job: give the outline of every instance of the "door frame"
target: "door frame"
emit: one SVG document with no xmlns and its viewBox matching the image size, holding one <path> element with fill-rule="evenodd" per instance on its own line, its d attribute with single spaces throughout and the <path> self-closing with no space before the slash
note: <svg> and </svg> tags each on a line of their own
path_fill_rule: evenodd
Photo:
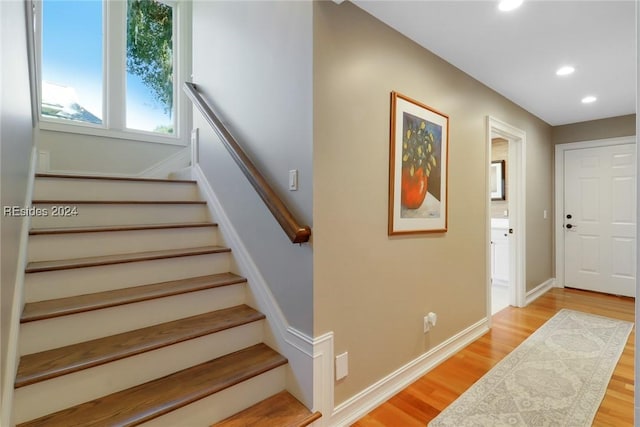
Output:
<svg viewBox="0 0 640 427">
<path fill-rule="evenodd" d="M 487 218 L 486 223 L 487 267 L 487 318 L 491 319 L 491 203 L 490 191 L 491 145 L 492 138 L 496 136 L 508 140 L 508 158 L 507 177 L 509 184 L 507 190 L 507 198 L 509 213 L 509 227 L 515 231 L 510 237 L 509 250 L 509 304 L 518 307 L 524 307 L 526 303 L 526 208 L 526 132 L 491 116 L 487 116 L 486 137 L 487 142 L 486 181 Z"/>
<path fill-rule="evenodd" d="M 555 196 L 554 222 L 555 248 L 555 272 L 556 282 L 555 286 L 561 288 L 565 288 L 565 273 L 564 269 L 565 261 L 564 253 L 565 249 L 564 234 L 564 171 L 564 154 L 566 151 L 611 146 L 626 144 L 635 144 L 636 140 L 635 136 L 629 136 L 627 137 L 621 137 L 593 140 L 559 144 L 555 146 L 555 186 L 554 190 Z"/>
</svg>

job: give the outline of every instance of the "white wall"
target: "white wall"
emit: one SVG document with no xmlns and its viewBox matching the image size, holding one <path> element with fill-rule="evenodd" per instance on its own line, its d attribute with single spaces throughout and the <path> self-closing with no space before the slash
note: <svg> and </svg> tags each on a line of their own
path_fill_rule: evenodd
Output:
<svg viewBox="0 0 640 427">
<path fill-rule="evenodd" d="M 23 1 L 0 1 L 1 76 L 0 103 L 0 193 L 2 206 L 25 206 L 31 153 L 33 145 L 26 35 L 25 11 Z M 12 358 L 9 352 L 9 334 L 11 319 L 11 308 L 14 297 L 17 276 L 22 273 L 17 271 L 20 236 L 23 218 L 3 216 L 0 221 L 1 237 L 1 262 L 0 325 L 1 347 L 0 355 L 2 384 L 9 379 L 5 376 L 13 376 L 14 372 L 7 372 L 7 362 Z M 7 408 L 2 408 L 3 417 Z"/>
<path fill-rule="evenodd" d="M 272 1 L 267 2 L 195 1 L 193 5 L 193 79 L 262 173 L 302 223 L 312 226 L 312 3 L 307 1 L 300 2 Z M 194 126 L 200 128 L 200 165 L 269 286 L 291 326 L 308 335 L 313 334 L 313 302 L 312 253 L 311 244 L 293 246 L 199 113 L 194 111 Z M 299 190 L 294 193 L 286 189 L 289 169 L 299 169 Z"/>
<path fill-rule="evenodd" d="M 78 173 L 128 175 L 134 176 L 139 174 L 185 148 L 183 145 L 143 142 L 138 141 L 47 130 L 36 130 L 36 139 L 38 143 L 38 149 L 49 153 L 49 167 L 48 171 L 56 173 Z"/>
</svg>

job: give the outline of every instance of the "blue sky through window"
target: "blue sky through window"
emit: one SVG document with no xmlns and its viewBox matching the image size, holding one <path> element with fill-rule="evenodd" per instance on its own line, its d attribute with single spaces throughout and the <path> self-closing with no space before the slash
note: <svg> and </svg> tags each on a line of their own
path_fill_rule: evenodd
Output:
<svg viewBox="0 0 640 427">
<path fill-rule="evenodd" d="M 48 0 L 43 2 L 42 49 L 42 81 L 53 85 L 66 87 L 75 89 L 78 103 L 98 118 L 103 119 L 102 106 L 102 77 L 103 73 L 102 54 L 102 4 L 97 1 L 56 1 Z"/>
<path fill-rule="evenodd" d="M 61 91 L 60 87 L 72 88 L 76 95 L 78 104 L 100 119 L 105 118 L 102 110 L 103 54 L 103 9 L 102 2 L 98 0 L 43 0 L 42 47 L 42 79 L 48 86 L 43 91 L 43 102 L 46 93 L 55 97 L 64 92 L 68 98 L 72 90 Z M 159 126 L 173 126 L 173 119 L 164 110 L 161 104 L 155 100 L 153 93 L 144 85 L 139 77 L 126 73 L 127 90 L 126 97 L 126 126 L 131 129 L 152 131 Z"/>
</svg>

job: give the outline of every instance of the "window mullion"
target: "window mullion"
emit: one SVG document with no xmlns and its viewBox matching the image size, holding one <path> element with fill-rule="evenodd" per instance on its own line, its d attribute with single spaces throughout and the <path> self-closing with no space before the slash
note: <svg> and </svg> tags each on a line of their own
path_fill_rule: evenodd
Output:
<svg viewBox="0 0 640 427">
<path fill-rule="evenodd" d="M 104 90 L 105 110 L 107 114 L 107 127 L 114 130 L 124 130 L 126 113 L 125 107 L 126 75 L 126 66 L 125 62 L 126 52 L 126 1 L 105 1 L 106 9 L 106 21 L 103 31 L 105 43 L 104 57 L 105 77 Z"/>
</svg>

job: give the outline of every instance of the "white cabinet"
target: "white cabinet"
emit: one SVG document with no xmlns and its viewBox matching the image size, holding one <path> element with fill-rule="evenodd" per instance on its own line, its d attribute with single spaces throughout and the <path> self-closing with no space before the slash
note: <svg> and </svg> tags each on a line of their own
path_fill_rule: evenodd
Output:
<svg viewBox="0 0 640 427">
<path fill-rule="evenodd" d="M 508 285 L 509 281 L 509 247 L 508 228 L 491 228 L 491 271 L 492 283 L 498 285 Z"/>
</svg>

